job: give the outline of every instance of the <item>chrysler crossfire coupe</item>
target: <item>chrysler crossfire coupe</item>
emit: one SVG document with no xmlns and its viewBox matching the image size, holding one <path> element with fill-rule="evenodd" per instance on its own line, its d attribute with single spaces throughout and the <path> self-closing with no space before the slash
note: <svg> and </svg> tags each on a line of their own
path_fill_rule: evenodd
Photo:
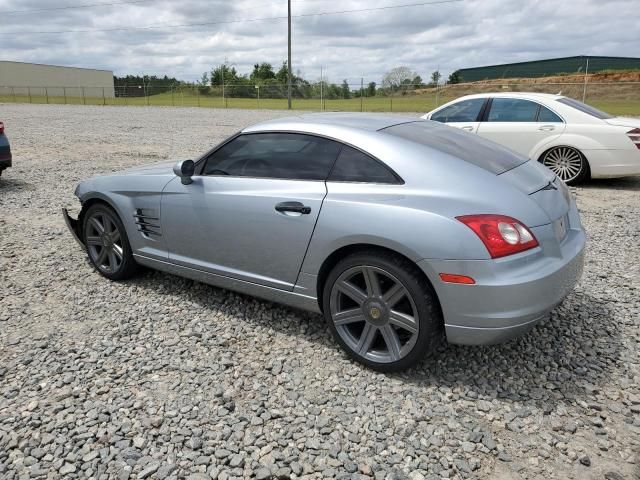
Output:
<svg viewBox="0 0 640 480">
<path fill-rule="evenodd" d="M 64 211 L 65 220 L 98 272 L 112 281 L 127 279 L 143 266 L 322 314 L 336 340 L 352 358 L 380 371 L 395 371 L 415 365 L 424 355 L 434 352 L 442 338 L 457 344 L 491 344 L 508 340 L 531 329 L 567 296 L 581 277 L 585 237 L 576 204 L 564 183 L 546 167 L 475 135 L 434 122 L 405 117 L 367 114 L 312 114 L 269 121 L 245 128 L 195 160 L 158 164 L 91 178 L 79 184 L 75 192 L 82 205 L 77 220 Z"/>
</svg>

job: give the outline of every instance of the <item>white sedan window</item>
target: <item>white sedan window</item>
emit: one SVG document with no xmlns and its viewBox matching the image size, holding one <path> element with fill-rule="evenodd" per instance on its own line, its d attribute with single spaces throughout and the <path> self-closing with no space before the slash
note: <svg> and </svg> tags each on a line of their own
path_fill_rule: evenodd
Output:
<svg viewBox="0 0 640 480">
<path fill-rule="evenodd" d="M 551 123 L 563 123 L 563 120 L 556 114 L 547 108 L 540 105 L 540 110 L 538 116 L 538 122 Z"/>
<path fill-rule="evenodd" d="M 479 114 L 486 100 L 485 98 L 477 98 L 460 101 L 444 108 L 431 116 L 431 120 L 444 123 L 451 122 L 476 122 Z"/>
<path fill-rule="evenodd" d="M 493 98 L 491 108 L 488 116 L 487 121 L 492 122 L 535 122 L 537 117 L 538 108 L 538 104 L 530 101 L 518 99 L 504 98 Z"/>
</svg>

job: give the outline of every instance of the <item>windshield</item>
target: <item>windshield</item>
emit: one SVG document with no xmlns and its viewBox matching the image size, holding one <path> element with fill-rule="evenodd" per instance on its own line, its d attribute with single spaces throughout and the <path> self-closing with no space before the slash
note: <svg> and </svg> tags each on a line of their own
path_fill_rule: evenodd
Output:
<svg viewBox="0 0 640 480">
<path fill-rule="evenodd" d="M 588 105 L 568 97 L 564 97 L 557 100 L 559 102 L 572 107 L 582 112 L 599 119 L 607 119 L 614 118 L 613 116 L 607 113 Z"/>
<path fill-rule="evenodd" d="M 456 128 L 447 126 L 431 121 L 420 121 L 400 124 L 383 129 L 380 131 L 426 146 L 453 156 L 482 168 L 495 174 L 501 174 L 526 162 L 526 158 L 502 146 Z"/>
</svg>

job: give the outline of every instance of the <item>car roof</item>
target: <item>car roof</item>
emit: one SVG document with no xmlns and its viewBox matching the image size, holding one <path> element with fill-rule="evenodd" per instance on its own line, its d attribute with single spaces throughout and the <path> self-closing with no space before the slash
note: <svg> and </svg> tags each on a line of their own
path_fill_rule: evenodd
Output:
<svg viewBox="0 0 640 480">
<path fill-rule="evenodd" d="M 557 94 L 553 94 L 534 92 L 488 92 L 490 93 L 473 94 L 464 96 L 457 99 L 455 101 L 462 99 L 477 98 L 485 98 L 492 97 L 497 98 L 501 97 L 510 98 L 539 99 L 556 100 L 564 97 L 563 95 Z"/>
<path fill-rule="evenodd" d="M 264 131 L 272 131 L 293 130 L 313 133 L 325 130 L 327 126 L 369 132 L 375 132 L 394 125 L 411 122 L 422 121 L 419 117 L 415 116 L 366 113 L 340 112 L 332 112 L 328 113 L 319 113 L 305 114 L 280 118 L 266 121 L 255 124 L 242 130 L 243 133 L 252 133 Z"/>
</svg>

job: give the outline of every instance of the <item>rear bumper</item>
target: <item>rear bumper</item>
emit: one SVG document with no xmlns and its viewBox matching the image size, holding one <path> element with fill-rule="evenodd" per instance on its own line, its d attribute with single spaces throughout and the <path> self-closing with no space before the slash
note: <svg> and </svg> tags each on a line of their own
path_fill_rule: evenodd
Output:
<svg viewBox="0 0 640 480">
<path fill-rule="evenodd" d="M 78 231 L 78 220 L 72 218 L 68 213 L 67 208 L 62 208 L 62 214 L 68 229 L 71 233 L 76 241 L 84 248 L 84 244 L 80 239 Z"/>
<path fill-rule="evenodd" d="M 611 178 L 640 175 L 640 149 L 633 148 L 622 150 L 584 150 L 583 152 L 589 163 L 592 178 Z"/>
<path fill-rule="evenodd" d="M 10 167 L 12 166 L 12 158 L 10 157 L 6 158 L 0 158 L 0 171 Z"/>
<path fill-rule="evenodd" d="M 581 228 L 569 231 L 568 235 L 554 254 L 547 253 L 543 241 L 541 248 L 503 259 L 458 261 L 452 260 L 422 260 L 419 265 L 431 279 L 441 304 L 445 323 L 445 329 L 448 342 L 457 344 L 480 345 L 500 343 L 524 334 L 550 313 L 573 289 L 583 274 L 585 235 Z M 476 280 L 476 285 L 462 285 L 442 282 L 437 275 L 442 272 L 469 275 Z M 534 232 L 539 240 L 544 237 L 543 231 Z"/>
</svg>

